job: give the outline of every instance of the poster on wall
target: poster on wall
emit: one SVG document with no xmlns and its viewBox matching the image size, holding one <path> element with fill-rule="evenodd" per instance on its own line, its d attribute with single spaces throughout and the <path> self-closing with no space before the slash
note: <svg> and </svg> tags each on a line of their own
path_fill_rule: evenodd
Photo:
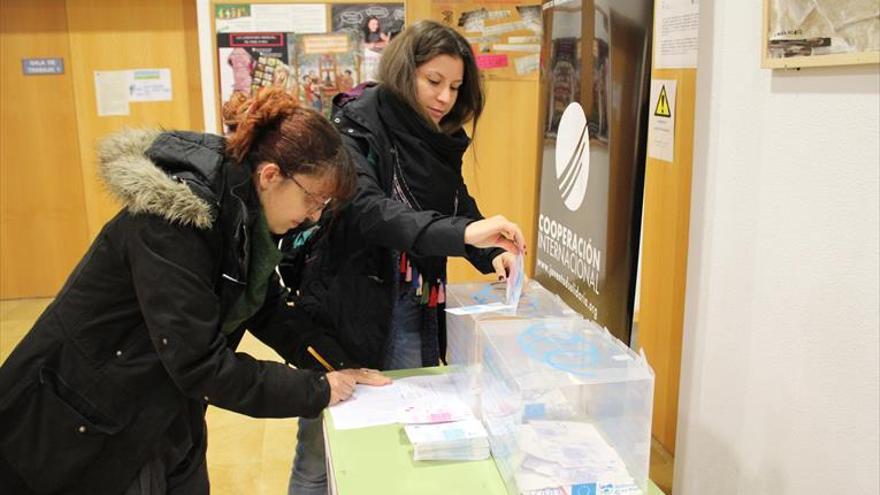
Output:
<svg viewBox="0 0 880 495">
<path fill-rule="evenodd" d="M 217 33 L 277 32 L 320 33 L 326 32 L 326 6 L 322 4 L 255 4 L 239 3 L 237 4 L 214 4 L 214 11 L 215 29 Z"/>
<path fill-rule="evenodd" d="M 321 112 L 329 118 L 333 99 L 336 94 L 349 90 L 360 83 L 358 62 L 354 48 L 356 44 L 348 32 L 306 35 L 296 36 L 296 69 L 298 96 L 304 104 Z"/>
<path fill-rule="evenodd" d="M 296 88 L 296 75 L 292 65 L 295 53 L 294 45 L 295 37 L 293 33 L 217 33 L 217 46 L 221 104 L 228 102 L 235 92 L 250 96 L 259 88 L 272 86 L 295 92 Z"/>
<path fill-rule="evenodd" d="M 540 4 L 525 1 L 507 2 L 497 0 L 493 2 L 476 2 L 457 0 L 432 0 L 432 19 L 454 28 L 463 34 L 474 49 L 477 64 L 487 79 L 537 80 L 540 63 L 541 40 L 543 29 Z"/>
<path fill-rule="evenodd" d="M 360 73 L 358 77 L 360 81 L 375 81 L 382 51 L 390 40 L 405 28 L 405 12 L 403 3 L 371 3 L 369 4 L 332 4 L 332 31 L 336 33 L 348 33 L 353 41 L 360 60 Z"/>
<path fill-rule="evenodd" d="M 814 66 L 865 64 L 880 64 L 880 11 L 876 0 L 764 0 L 764 45 L 762 57 L 762 68 L 789 68 Z"/>
<path fill-rule="evenodd" d="M 630 341 L 640 219 L 641 190 L 638 186 L 643 176 L 645 155 L 642 134 L 645 130 L 650 59 L 644 51 L 652 25 L 652 0 L 627 2 L 625 13 L 614 10 L 625 8 L 614 2 L 570 3 L 549 6 L 543 13 L 548 32 L 541 52 L 548 55 L 541 76 L 542 101 L 546 102 L 545 119 L 540 123 L 543 140 L 535 279 L 584 316 L 608 328 L 611 333 L 624 342 Z"/>
</svg>

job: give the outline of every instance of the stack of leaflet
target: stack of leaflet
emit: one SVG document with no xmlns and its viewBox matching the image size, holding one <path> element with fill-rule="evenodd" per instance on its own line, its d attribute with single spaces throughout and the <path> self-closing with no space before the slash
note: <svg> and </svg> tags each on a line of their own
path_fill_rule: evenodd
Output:
<svg viewBox="0 0 880 495">
<path fill-rule="evenodd" d="M 487 459 L 489 455 L 489 446 L 487 433 L 480 421 L 475 418 L 471 417 L 464 420 L 444 423 L 422 424 L 412 424 L 405 426 L 405 431 L 414 448 L 413 457 L 415 461 L 436 460 L 443 460 L 466 461 Z"/>
<path fill-rule="evenodd" d="M 408 437 L 414 448 L 414 460 L 481 460 L 489 458 L 489 442 L 487 433 L 480 421 L 475 418 L 469 406 L 462 401 L 449 375 L 444 373 L 414 376 L 397 379 L 389 385 L 378 387 L 359 385 L 350 399 L 334 406 L 330 409 L 335 429 L 341 430 L 395 423 L 402 423 Z"/>
</svg>

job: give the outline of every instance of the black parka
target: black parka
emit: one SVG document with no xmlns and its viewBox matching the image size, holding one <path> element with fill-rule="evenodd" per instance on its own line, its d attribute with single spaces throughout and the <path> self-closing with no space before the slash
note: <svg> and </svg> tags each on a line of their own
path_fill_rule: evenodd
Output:
<svg viewBox="0 0 880 495">
<path fill-rule="evenodd" d="M 418 256 L 462 256 L 483 273 L 493 272 L 492 259 L 504 251 L 500 249 L 478 249 L 463 243 L 466 225 L 483 218 L 460 175 L 456 185 L 457 211 L 453 215 L 431 210 L 416 210 L 392 198 L 392 173 L 396 146 L 379 113 L 379 86 L 371 86 L 337 96 L 332 119 L 356 165 L 358 176 L 357 193 L 349 205 L 334 216 L 325 215 L 323 233 L 316 237 L 306 256 L 302 272 L 296 274 L 294 283 L 298 285 L 297 305 L 323 324 L 345 351 L 332 356 L 337 367 L 364 366 L 380 369 L 383 365 L 390 327 L 398 262 L 396 253 L 402 251 Z M 445 339 L 444 311 L 433 312 L 439 320 L 432 328 L 439 328 L 441 348 Z"/>
<path fill-rule="evenodd" d="M 296 363 L 301 354 L 301 342 L 314 327 L 303 315 L 293 316 L 277 283 L 271 283 L 264 305 L 229 336 L 221 332 L 222 319 L 249 282 L 250 230 L 260 208 L 247 167 L 234 165 L 224 155 L 222 137 L 202 134 L 128 131 L 105 141 L 100 151 L 100 169 L 107 186 L 123 203 L 123 210 L 106 224 L 53 302 L 1 366 L 0 377 L 0 493 L 15 493 L 26 488 L 38 493 L 121 493 L 148 460 L 169 449 L 183 452 L 203 439 L 205 407 L 210 404 L 255 417 L 315 416 L 328 404 L 330 391 L 324 373 L 294 369 L 280 363 L 257 360 L 235 350 L 246 328 L 289 360 Z"/>
</svg>

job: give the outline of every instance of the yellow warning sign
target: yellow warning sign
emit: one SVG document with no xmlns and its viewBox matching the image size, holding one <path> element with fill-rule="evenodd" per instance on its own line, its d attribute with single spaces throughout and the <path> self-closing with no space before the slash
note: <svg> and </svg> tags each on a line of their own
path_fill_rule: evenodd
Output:
<svg viewBox="0 0 880 495">
<path fill-rule="evenodd" d="M 671 111 L 666 91 L 665 85 L 661 87 L 660 93 L 655 110 L 654 115 L 661 117 L 671 117 Z"/>
</svg>

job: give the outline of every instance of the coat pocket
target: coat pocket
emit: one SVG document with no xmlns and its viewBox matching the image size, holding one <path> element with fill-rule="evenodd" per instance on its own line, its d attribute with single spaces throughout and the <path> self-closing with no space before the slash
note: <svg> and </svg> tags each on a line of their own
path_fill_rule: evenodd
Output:
<svg viewBox="0 0 880 495">
<path fill-rule="evenodd" d="M 44 366 L 39 371 L 38 379 L 26 387 L 0 413 L 0 424 L 4 425 L 0 438 L 0 452 L 28 485 L 38 492 L 54 492 L 62 489 L 80 478 L 85 468 L 89 466 L 101 451 L 107 438 L 121 430 L 120 426 L 101 412 L 91 402 L 65 383 L 55 370 Z"/>
</svg>

